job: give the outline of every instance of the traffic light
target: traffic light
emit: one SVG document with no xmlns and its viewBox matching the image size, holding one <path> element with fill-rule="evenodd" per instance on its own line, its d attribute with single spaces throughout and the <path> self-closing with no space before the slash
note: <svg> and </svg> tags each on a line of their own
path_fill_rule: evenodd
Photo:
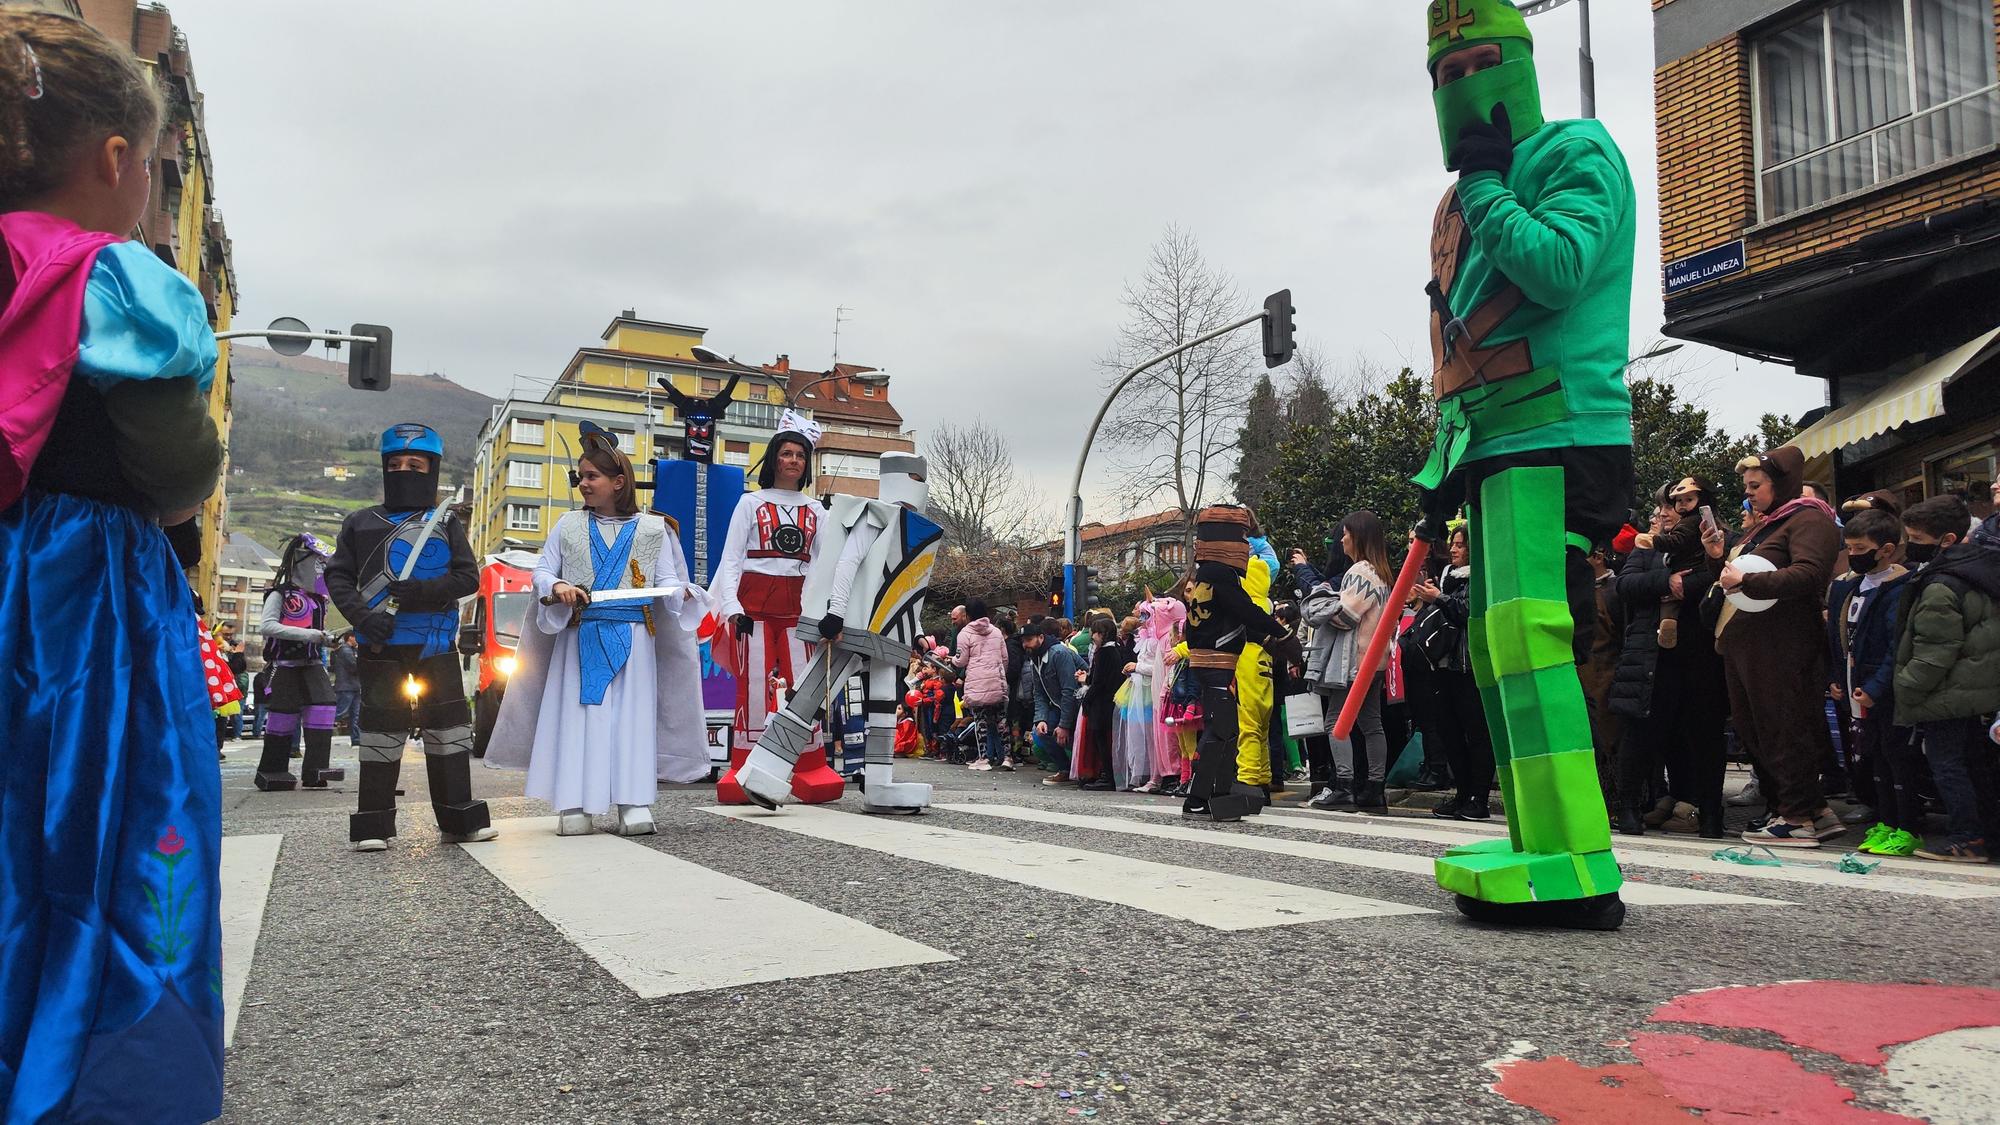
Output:
<svg viewBox="0 0 2000 1125">
<path fill-rule="evenodd" d="M 1082 605 L 1091 608 L 1097 608 L 1103 605 L 1097 568 L 1089 566 L 1079 566 L 1079 585 L 1078 596 Z"/>
<path fill-rule="evenodd" d="M 369 324 L 353 324 L 349 334 L 358 337 L 374 337 L 373 342 L 356 341 L 352 343 L 349 358 L 349 383 L 352 388 L 361 390 L 384 391 L 389 389 L 391 377 L 392 330 L 386 326 Z"/>
<path fill-rule="evenodd" d="M 1266 298 L 1265 313 L 1262 323 L 1264 360 L 1267 368 L 1273 368 L 1291 361 L 1294 350 L 1294 308 L 1291 303 L 1290 289 L 1283 289 Z"/>
<path fill-rule="evenodd" d="M 1063 571 L 1059 570 L 1051 573 L 1048 580 L 1048 597 L 1051 616 L 1061 616 L 1065 603 L 1065 577 Z"/>
</svg>

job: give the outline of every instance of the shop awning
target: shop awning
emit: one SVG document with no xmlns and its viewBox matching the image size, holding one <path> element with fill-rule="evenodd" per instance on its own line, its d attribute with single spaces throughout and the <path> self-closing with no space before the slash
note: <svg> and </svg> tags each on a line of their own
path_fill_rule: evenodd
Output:
<svg viewBox="0 0 2000 1125">
<path fill-rule="evenodd" d="M 1958 376 L 1987 357 L 2000 339 L 2000 328 L 1992 329 L 1894 380 L 1863 399 L 1833 410 L 1796 436 L 1791 443 L 1799 448 L 1809 460 L 1902 426 L 1944 414 L 1944 389 Z"/>
</svg>

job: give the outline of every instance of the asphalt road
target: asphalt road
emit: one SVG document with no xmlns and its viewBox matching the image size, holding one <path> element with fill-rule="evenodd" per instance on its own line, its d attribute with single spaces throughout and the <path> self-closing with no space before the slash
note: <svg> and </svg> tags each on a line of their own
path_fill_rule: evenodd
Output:
<svg viewBox="0 0 2000 1125">
<path fill-rule="evenodd" d="M 228 837 L 281 836 L 227 1064 L 226 1122 L 503 1122 L 1546 1121 L 1537 1104 L 1568 1120 L 1642 1120 L 1633 1097 L 1717 1111 L 1733 1098 L 1831 1107 L 1777 1120 L 1839 1120 L 1843 1086 L 1864 1107 L 1938 1120 L 1995 1120 L 1975 1075 L 1996 1073 L 2000 1041 L 1975 1028 L 2000 1024 L 2000 872 L 1889 864 L 1864 877 L 1794 867 L 1807 881 L 1780 881 L 1708 859 L 1707 842 L 1639 843 L 1659 865 L 1626 867 L 1641 896 L 1673 897 L 1673 889 L 1764 900 L 1637 905 L 1613 934 L 1494 930 L 1462 920 L 1421 868 L 1446 846 L 1423 832 L 1479 830 L 1427 820 L 1288 813 L 1217 828 L 1147 811 L 1172 801 L 1042 787 L 1039 773 L 983 774 L 931 762 L 899 764 L 900 775 L 938 785 L 937 802 L 1018 809 L 1005 817 L 942 808 L 912 819 L 784 810 L 787 825 L 845 830 L 857 821 L 914 847 L 898 855 L 714 814 L 706 785 L 663 792 L 656 836 L 596 845 L 608 859 L 588 890 L 498 877 L 471 850 L 515 843 L 504 855 L 534 865 L 547 808 L 520 796 L 520 775 L 474 769 L 504 839 L 491 845 L 442 846 L 429 819 L 417 755 L 406 758 L 403 834 L 389 853 L 351 854 L 344 845 L 352 792 L 260 794 L 248 784 L 255 750 L 241 742 L 224 765 Z M 567 894 L 568 910 L 646 909 L 640 879 L 689 877 L 661 855 L 761 888 L 783 909 L 820 908 L 951 959 L 643 997 L 619 975 L 645 974 L 537 909 L 529 898 Z M 1319 903 L 1340 896 L 1427 910 L 1224 928 L 1172 914 L 1215 873 L 1259 881 Z M 1793 981 L 1938 983 L 1900 991 L 1817 984 L 1798 994 L 1721 993 L 1743 1000 L 1717 1024 L 1651 1021 L 1657 1009 L 1699 990 Z M 741 905 L 724 895 L 671 921 L 790 956 L 812 924 L 740 937 Z M 1118 901 L 1060 890 L 1132 859 L 1170 866 L 1162 882 Z M 979 834 L 972 853 L 1014 869 L 1000 877 L 930 863 L 929 829 Z M 1929 1041 L 1883 1062 L 1818 1041 L 1841 1031 L 1853 1040 Z M 1043 812 L 1105 820 L 1040 822 Z"/>
</svg>

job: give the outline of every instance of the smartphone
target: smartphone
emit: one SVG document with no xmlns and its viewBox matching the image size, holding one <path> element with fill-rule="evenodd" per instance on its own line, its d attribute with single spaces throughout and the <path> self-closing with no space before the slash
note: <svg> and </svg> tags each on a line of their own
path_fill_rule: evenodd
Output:
<svg viewBox="0 0 2000 1125">
<path fill-rule="evenodd" d="M 1699 509 L 1701 523 L 1705 531 L 1714 530 L 1717 526 L 1711 506 L 1703 505 Z"/>
</svg>

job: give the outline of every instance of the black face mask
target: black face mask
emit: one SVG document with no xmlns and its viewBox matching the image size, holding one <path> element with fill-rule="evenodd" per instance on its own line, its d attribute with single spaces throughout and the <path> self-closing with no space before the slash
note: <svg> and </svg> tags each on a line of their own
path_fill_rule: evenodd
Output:
<svg viewBox="0 0 2000 1125">
<path fill-rule="evenodd" d="M 1927 564 L 1933 560 L 1939 549 L 1939 545 L 1935 543 L 1926 543 L 1908 542 L 1905 548 L 1905 553 L 1908 560 L 1921 566 Z"/>
<path fill-rule="evenodd" d="M 427 458 L 428 468 L 423 471 L 384 471 L 384 507 L 391 510 L 403 510 L 432 507 L 438 503 L 439 481 L 439 468 L 435 458 Z"/>
<path fill-rule="evenodd" d="M 1848 561 L 1851 568 L 1856 574 L 1865 574 L 1871 572 L 1878 562 L 1879 552 L 1875 551 L 1867 552 L 1848 552 Z"/>
</svg>

